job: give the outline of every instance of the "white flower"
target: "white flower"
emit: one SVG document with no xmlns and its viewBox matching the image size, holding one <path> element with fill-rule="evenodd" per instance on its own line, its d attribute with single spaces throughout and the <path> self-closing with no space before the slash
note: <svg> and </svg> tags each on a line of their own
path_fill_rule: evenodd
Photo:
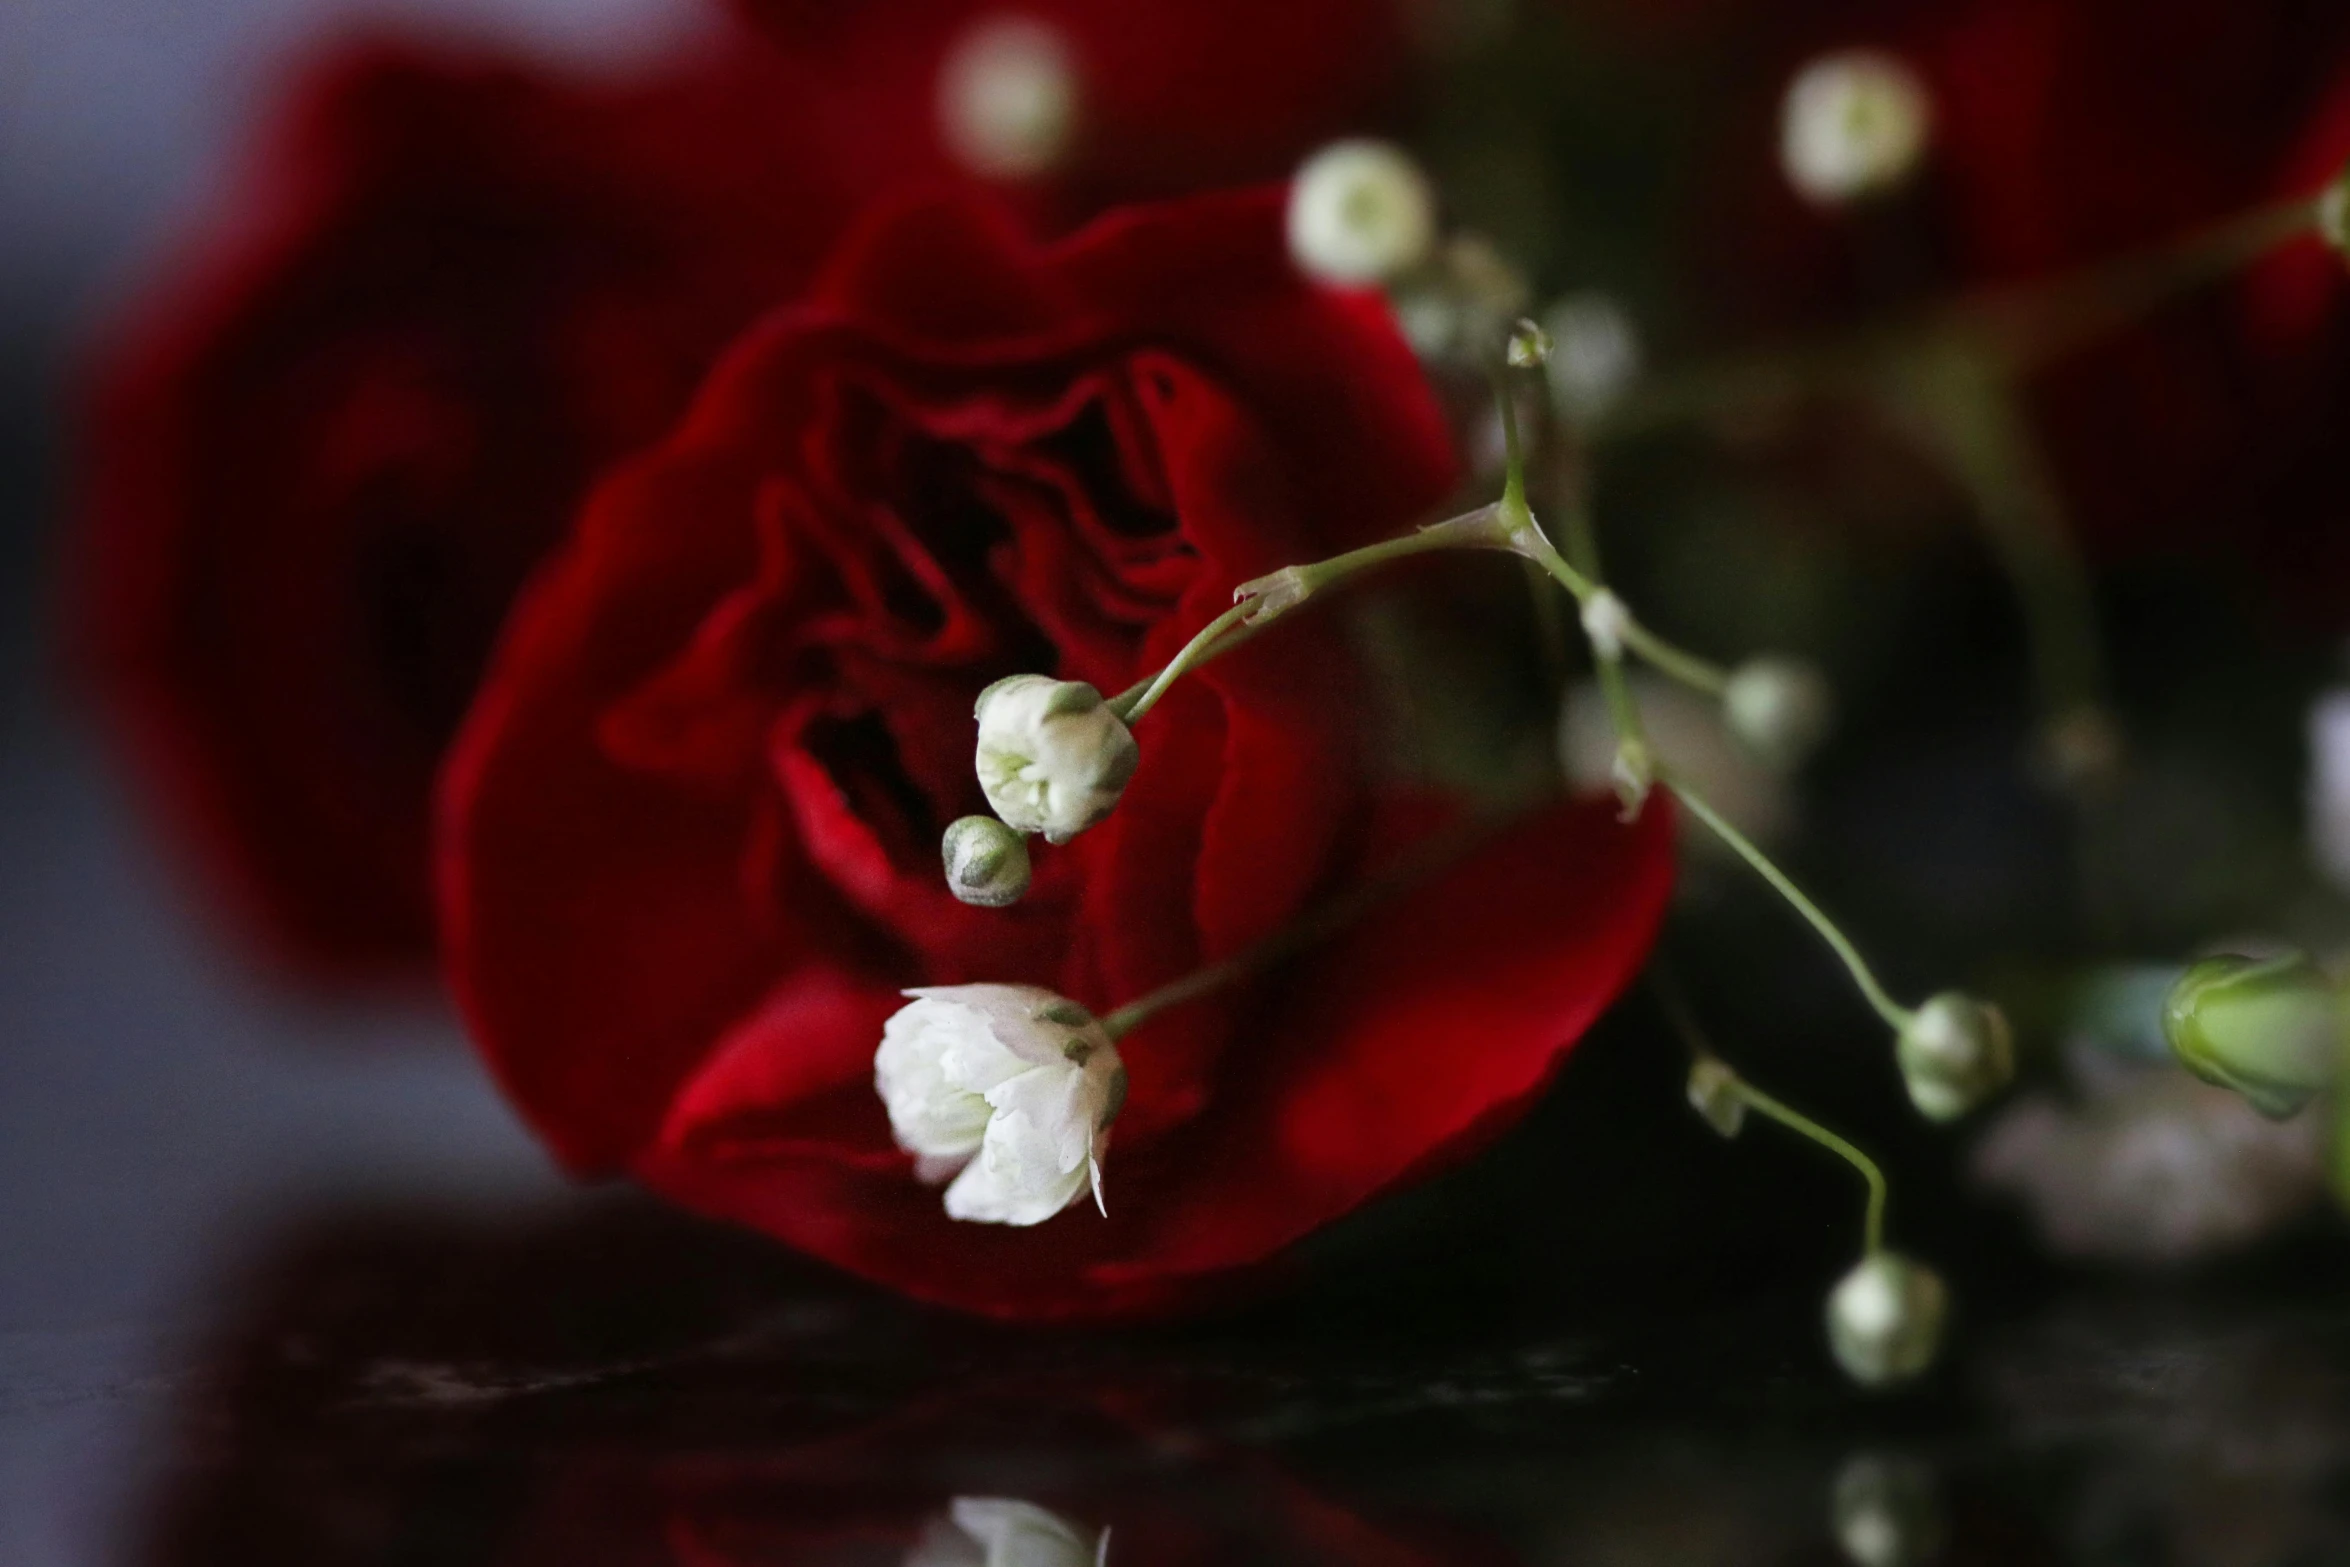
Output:
<svg viewBox="0 0 2350 1567">
<path fill-rule="evenodd" d="M 1604 414 L 1637 377 L 1643 360 L 1637 327 L 1620 303 L 1604 293 L 1584 292 L 1561 299 L 1548 311 L 1544 322 L 1553 346 L 1546 367 L 1554 399 L 1565 413 L 1578 420 L 1589 420 Z"/>
<path fill-rule="evenodd" d="M 939 77 L 938 108 L 941 131 L 950 154 L 973 172 L 993 179 L 1022 179 L 1046 173 L 1064 161 L 1074 142 L 1080 110 L 1079 74 L 1069 46 L 1060 31 L 1032 18 L 1000 14 L 982 19 L 966 31 L 949 52 Z"/>
<path fill-rule="evenodd" d="M 1287 217 L 1288 244 L 1294 261 L 1308 275 L 1340 285 L 1359 286 L 1389 282 L 1423 264 L 1433 247 L 1436 232 L 1435 195 L 1415 162 L 1399 148 L 1374 140 L 1345 140 L 1325 146 L 1300 166 L 1291 188 Z"/>
<path fill-rule="evenodd" d="M 913 1001 L 889 1019 L 875 1059 L 875 1081 L 899 1147 L 916 1156 L 918 1174 L 933 1182 L 952 1179 L 943 1199 L 950 1218 L 1029 1226 L 1053 1217 L 1091 1189 L 1098 1207 L 1103 1202 L 1101 1167 L 1108 1129 L 1123 1102 L 1127 1075 L 1115 1046 L 1090 1011 L 1050 990 L 1024 985 L 976 984 L 907 991 Z"/>
<path fill-rule="evenodd" d="M 1109 815 L 1139 762 L 1139 750 L 1128 728 L 1092 685 L 1023 674 L 995 682 L 980 694 L 974 711 L 979 726 L 975 768 L 989 805 L 1007 825 L 1023 833 L 1043 833 L 1051 843 L 1061 844 Z"/>
<path fill-rule="evenodd" d="M 1834 205 L 1890 189 L 1906 180 L 1923 158 L 1931 123 L 1931 101 L 1923 81 L 1900 59 L 1876 49 L 1855 49 L 1824 56 L 1809 63 L 1791 82 L 1782 105 L 1781 160 L 1785 176 L 1801 195 L 1821 205 Z"/>
<path fill-rule="evenodd" d="M 1778 770 L 1793 770 L 1826 737 L 1833 725 L 1834 701 L 1825 678 L 1811 661 L 1783 656 L 1765 656 L 1748 659 L 1733 670 L 1723 693 L 1724 718 L 1732 733 L 1762 760 Z"/>
<path fill-rule="evenodd" d="M 2320 694 L 2308 713 L 2307 734 L 2310 763 L 2307 796 L 2309 842 L 2318 868 L 2337 889 L 2350 890 L 2350 690 L 2336 689 Z"/>
<path fill-rule="evenodd" d="M 905 1561 L 905 1567 L 1095 1567 L 1103 1558 L 1108 1532 L 1092 1541 L 1058 1514 L 1024 1501 L 987 1497 L 956 1497 L 947 1516 L 932 1523 Z"/>
</svg>

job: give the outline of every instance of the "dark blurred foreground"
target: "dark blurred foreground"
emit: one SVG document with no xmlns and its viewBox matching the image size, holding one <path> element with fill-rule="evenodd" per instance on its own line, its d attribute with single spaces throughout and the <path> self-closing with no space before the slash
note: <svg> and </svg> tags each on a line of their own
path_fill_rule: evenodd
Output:
<svg viewBox="0 0 2350 1567">
<path fill-rule="evenodd" d="M 297 1227 L 251 1272 L 226 1319 L 164 1377 L 82 1392 L 166 1411 L 155 1480 L 134 1521 L 138 1561 L 159 1567 L 375 1564 L 943 1563 L 955 1499 L 1021 1500 L 1061 1521 L 1087 1547 L 1108 1528 L 1108 1562 L 1487 1564 L 1566 1562 L 2320 1563 L 2350 1550 L 2350 1310 L 2309 1291 L 2115 1290 L 1975 1316 L 1957 1354 L 1922 1396 L 1875 1400 L 1839 1384 L 1811 1345 L 1814 1300 L 1773 1294 L 1605 1312 L 1576 1328 L 1482 1327 L 1476 1300 L 1415 1298 L 1405 1279 L 1362 1276 L 1268 1316 L 1120 1338 L 1000 1333 L 875 1300 L 744 1239 L 618 1201 L 551 1216 L 354 1211 Z M 1061 1567 L 1067 1553 L 1033 1545 L 1020 1567 Z M 5 1396 L 22 1399 L 27 1367 L 11 1359 Z"/>
</svg>

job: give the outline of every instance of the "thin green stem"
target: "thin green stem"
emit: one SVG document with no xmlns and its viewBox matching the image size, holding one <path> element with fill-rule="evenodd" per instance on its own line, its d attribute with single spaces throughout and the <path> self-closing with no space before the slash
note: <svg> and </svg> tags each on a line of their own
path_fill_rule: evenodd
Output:
<svg viewBox="0 0 2350 1567">
<path fill-rule="evenodd" d="M 2032 371 L 2146 315 L 2183 294 L 2227 276 L 2279 246 L 2310 231 L 2317 221 L 2319 198 L 2305 197 L 2267 204 L 2151 248 L 2093 264 L 2066 275 L 1960 303 L 1944 317 L 1949 328 L 1993 351 L 2012 374 Z"/>
<path fill-rule="evenodd" d="M 1744 1105 L 1839 1155 L 1862 1176 L 1868 1191 L 1864 1220 L 1864 1254 L 1873 1254 L 1882 1249 L 1885 1212 L 1889 1194 L 1888 1182 L 1876 1162 L 1852 1142 L 1751 1084 L 1718 1055 L 1677 988 L 1661 971 L 1661 963 L 1652 966 L 1648 982 L 1653 995 L 1689 1050 L 1696 1065 L 1711 1064 L 1716 1073 L 1716 1081 Z"/>
<path fill-rule="evenodd" d="M 1729 1071 L 1727 1086 L 1730 1092 L 1751 1109 L 1840 1156 L 1860 1174 L 1869 1187 L 1864 1220 L 1864 1255 L 1873 1255 L 1882 1249 L 1885 1212 L 1889 1186 L 1878 1164 L 1852 1142 Z"/>
<path fill-rule="evenodd" d="M 1890 997 L 1854 944 L 1811 898 L 1754 844 L 1675 775 L 1667 772 L 1659 778 L 1684 805 L 1767 882 L 1814 927 L 1843 963 L 1863 996 L 1882 1019 L 1897 1032 L 1907 1026 L 1913 1014 Z"/>
<path fill-rule="evenodd" d="M 1515 546 L 1500 520 L 1500 507 L 1488 505 L 1404 535 L 1364 546 L 1318 562 L 1289 567 L 1240 586 L 1235 604 L 1204 626 L 1158 674 L 1113 698 L 1111 706 L 1130 726 L 1147 713 L 1184 674 L 1242 645 L 1314 595 L 1357 574 L 1410 556 L 1460 549 L 1512 550 Z"/>
<path fill-rule="evenodd" d="M 1111 707 L 1130 726 L 1139 720 L 1184 673 L 1215 656 L 1217 640 L 1247 620 L 1253 608 L 1247 600 L 1235 604 L 1212 620 L 1196 634 L 1156 676 L 1131 688 L 1113 700 Z"/>
<path fill-rule="evenodd" d="M 1731 673 L 1724 666 L 1666 642 L 1633 618 L 1626 622 L 1621 633 L 1625 647 L 1667 676 L 1704 694 L 1715 697 L 1722 696 L 1728 685 Z"/>
</svg>

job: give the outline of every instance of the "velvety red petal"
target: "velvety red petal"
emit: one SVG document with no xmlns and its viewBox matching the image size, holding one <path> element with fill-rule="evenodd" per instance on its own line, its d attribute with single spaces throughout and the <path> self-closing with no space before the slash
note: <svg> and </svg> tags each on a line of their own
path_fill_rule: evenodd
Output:
<svg viewBox="0 0 2350 1567">
<path fill-rule="evenodd" d="M 1217 1085 L 1216 1114 L 1129 1156 L 1113 1141 L 1108 1170 L 1109 1218 L 1074 1210 L 1029 1231 L 947 1221 L 935 1192 L 910 1181 L 803 1154 L 711 1160 L 675 1134 L 640 1157 L 635 1168 L 650 1185 L 691 1208 L 766 1230 L 834 1263 L 929 1300 L 996 1315 L 1038 1318 L 1128 1316 L 1174 1309 L 1231 1271 L 1255 1264 L 1411 1175 L 1473 1147 L 1520 1111 L 1642 963 L 1672 880 L 1670 823 L 1661 805 L 1630 828 L 1615 822 L 1611 801 L 1555 806 L 1501 834 L 1408 897 L 1384 906 L 1295 970 L 1249 994 L 1241 1039 Z M 1167 1020 L 1140 1029 L 1123 1047 L 1131 1059 L 1145 1056 Z"/>
</svg>

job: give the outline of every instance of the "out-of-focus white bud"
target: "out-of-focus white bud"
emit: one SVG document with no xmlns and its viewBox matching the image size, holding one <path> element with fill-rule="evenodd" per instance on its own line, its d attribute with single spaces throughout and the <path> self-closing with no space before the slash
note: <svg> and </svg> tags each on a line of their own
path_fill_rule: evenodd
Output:
<svg viewBox="0 0 2350 1567">
<path fill-rule="evenodd" d="M 1948 1311 L 1948 1291 L 1934 1271 L 1897 1253 L 1880 1250 L 1863 1259 L 1830 1291 L 1826 1311 L 1829 1341 L 1835 1359 L 1853 1379 L 1871 1387 L 1885 1385 L 1912 1378 L 1930 1366 L 1938 1351 Z"/>
<path fill-rule="evenodd" d="M 1785 176 L 1800 194 L 1819 205 L 1838 204 L 1885 191 L 1904 182 L 1922 161 L 1931 125 L 1931 100 L 1923 81 L 1901 59 L 1877 49 L 1855 49 L 1824 56 L 1806 65 L 1791 82 L 1782 104 L 1781 157 Z"/>
<path fill-rule="evenodd" d="M 2113 782 L 2124 764 L 2126 745 L 2121 728 L 2110 713 L 2094 703 L 2084 703 L 2052 716 L 2043 724 L 2038 740 L 2036 760 L 2046 783 L 2058 790 L 2075 795 L 2091 795 Z"/>
<path fill-rule="evenodd" d="M 962 1220 L 1030 1226 L 1055 1216 L 1090 1190 L 1102 1205 L 1101 1165 L 1109 1127 L 1123 1104 L 1127 1078 L 1119 1053 L 1098 1020 L 1080 1004 L 1036 986 L 976 984 L 907 991 L 912 1001 L 889 1019 L 875 1059 L 875 1082 L 899 1146 L 916 1157 L 918 1174 L 932 1182 L 953 1178 L 943 1198 L 948 1216 Z"/>
<path fill-rule="evenodd" d="M 1565 297 L 1553 305 L 1544 320 L 1553 346 L 1546 366 L 1553 396 L 1562 412 L 1573 420 L 1588 421 L 1603 415 L 1639 375 L 1643 355 L 1635 323 L 1621 306 L 1607 294 L 1588 292 Z"/>
<path fill-rule="evenodd" d="M 1031 179 L 1060 165 L 1074 146 L 1080 114 L 1080 77 L 1071 48 L 1060 30 L 1033 18 L 1013 14 L 983 17 L 965 31 L 947 54 L 938 83 L 938 111 L 943 138 L 950 154 L 971 171 L 995 179 Z"/>
<path fill-rule="evenodd" d="M 1020 674 L 993 683 L 980 694 L 975 707 L 978 730 L 975 770 L 990 806 L 1007 825 L 1022 833 L 1039 833 L 1059 845 L 1108 816 L 1139 763 L 1139 749 L 1129 729 L 1091 684 Z"/>
<path fill-rule="evenodd" d="M 1850 1460 L 1838 1474 L 1832 1497 L 1832 1520 L 1839 1543 L 1857 1567 L 1922 1567 L 1941 1552 L 1948 1529 L 1933 1471 L 1921 1463 L 1863 1455 Z"/>
<path fill-rule="evenodd" d="M 1941 1122 L 1956 1119 L 2005 1088 L 2013 1079 L 2015 1069 L 2012 1031 L 2002 1011 L 1992 1004 L 1956 991 L 1934 995 L 1917 1008 L 1896 1038 L 1897 1060 L 1913 1103 L 1927 1118 Z"/>
<path fill-rule="evenodd" d="M 1548 330 L 1530 319 L 1521 319 L 1511 331 L 1506 348 L 1506 362 L 1511 368 L 1528 369 L 1543 367 L 1549 359 L 1553 346 Z"/>
<path fill-rule="evenodd" d="M 1644 669 L 1627 669 L 1627 679 L 1639 705 L 1647 744 L 1664 771 L 1683 781 L 1748 837 L 1763 845 L 1784 843 L 1798 823 L 1798 801 L 1786 778 L 1763 763 L 1727 733 L 1718 701 Z M 1575 682 L 1562 703 L 1558 738 L 1561 769 L 1576 788 L 1594 790 L 1615 787 L 1616 736 L 1605 696 L 1594 680 Z M 1680 835 L 1680 850 L 1694 859 L 1724 865 L 1736 857 L 1714 833 L 1692 830 Z"/>
<path fill-rule="evenodd" d="M 1335 142 L 1314 153 L 1297 171 L 1291 188 L 1287 217 L 1288 244 L 1294 261 L 1310 276 L 1344 286 L 1371 286 L 1395 280 L 1426 262 L 1436 238 L 1436 204 L 1432 187 L 1414 160 L 1397 146 L 1376 140 L 1359 139 Z"/>
<path fill-rule="evenodd" d="M 1093 1538 L 1061 1516 L 1028 1502 L 1008 1498 L 962 1497 L 953 1500 L 947 1517 L 934 1521 L 905 1559 L 905 1567 L 1098 1567 L 1107 1537 Z"/>
<path fill-rule="evenodd" d="M 1477 234 L 1460 234 L 1447 241 L 1432 263 L 1394 291 L 1393 302 L 1399 327 L 1421 360 L 1482 369 L 1504 350 L 1508 335 L 1531 301 L 1531 289 L 1521 273 L 1487 240 Z"/>
<path fill-rule="evenodd" d="M 2338 890 L 2350 891 L 2350 689 L 2335 689 L 2320 696 L 2311 707 L 2306 724 L 2310 769 L 2306 795 L 2308 840 L 2318 868 Z"/>
<path fill-rule="evenodd" d="M 1766 763 L 1784 772 L 1796 769 L 1828 734 L 1833 724 L 1833 698 L 1824 676 L 1809 660 L 1767 655 L 1745 661 L 1733 670 L 1722 696 L 1725 720 L 1733 735 Z"/>
<path fill-rule="evenodd" d="M 2317 210 L 2317 226 L 2322 236 L 2338 255 L 2350 259 L 2350 166 L 2346 166 L 2327 187 L 2320 197 Z"/>
<path fill-rule="evenodd" d="M 1027 892 L 1032 876 L 1031 859 L 1023 836 L 993 817 L 976 815 L 959 818 L 948 827 L 942 839 L 942 858 L 947 882 L 956 899 L 973 906 L 996 908 L 1016 904 Z"/>
<path fill-rule="evenodd" d="M 1603 659 L 1614 660 L 1621 658 L 1627 631 L 1633 622 L 1630 611 L 1621 599 L 1610 590 L 1602 588 L 1585 601 L 1581 608 L 1581 623 L 1595 652 Z"/>
<path fill-rule="evenodd" d="M 1743 1127 L 1747 1106 L 1736 1090 L 1737 1078 L 1735 1072 L 1718 1058 L 1701 1055 L 1693 1064 L 1685 1087 L 1689 1104 L 1723 1138 L 1734 1138 Z"/>
</svg>

